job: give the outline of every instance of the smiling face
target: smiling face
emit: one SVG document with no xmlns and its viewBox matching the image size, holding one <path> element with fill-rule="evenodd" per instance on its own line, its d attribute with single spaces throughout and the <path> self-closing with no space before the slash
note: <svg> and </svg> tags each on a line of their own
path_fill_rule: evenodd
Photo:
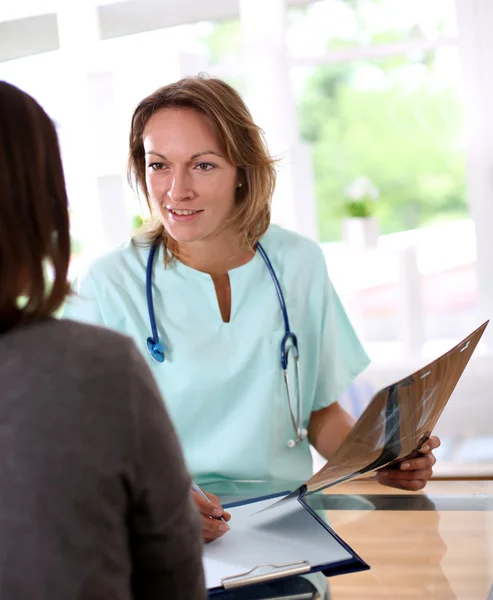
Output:
<svg viewBox="0 0 493 600">
<path fill-rule="evenodd" d="M 150 197 L 168 234 L 178 243 L 200 241 L 225 232 L 224 223 L 234 215 L 236 208 L 235 196 L 239 181 L 237 168 L 228 161 L 216 135 L 203 116 L 191 109 L 164 108 L 157 111 L 148 121 L 143 136 L 146 170 L 146 186 Z"/>
</svg>

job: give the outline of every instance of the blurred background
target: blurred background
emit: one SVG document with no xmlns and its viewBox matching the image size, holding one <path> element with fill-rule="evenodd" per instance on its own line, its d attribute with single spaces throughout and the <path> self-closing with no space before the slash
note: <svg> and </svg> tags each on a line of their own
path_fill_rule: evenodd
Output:
<svg viewBox="0 0 493 600">
<path fill-rule="evenodd" d="M 273 220 L 321 242 L 329 272 L 373 363 L 340 400 L 357 417 L 375 390 L 417 369 L 449 348 L 490 317 L 493 305 L 493 83 L 493 3 L 489 0 L 164 0 L 28 0 L 0 5 L 0 77 L 31 93 L 51 115 L 59 130 L 71 206 L 73 258 L 70 272 L 74 275 L 95 257 L 125 240 L 146 214 L 126 183 L 125 166 L 129 123 L 133 108 L 147 93 L 182 76 L 204 72 L 224 78 L 241 92 L 259 125 L 264 129 L 271 152 L 281 158 L 278 185 L 273 206 Z M 491 397 L 493 382 L 493 324 L 474 356 L 442 416 L 436 431 L 443 441 L 436 470 L 438 475 L 493 475 L 493 435 Z"/>
</svg>

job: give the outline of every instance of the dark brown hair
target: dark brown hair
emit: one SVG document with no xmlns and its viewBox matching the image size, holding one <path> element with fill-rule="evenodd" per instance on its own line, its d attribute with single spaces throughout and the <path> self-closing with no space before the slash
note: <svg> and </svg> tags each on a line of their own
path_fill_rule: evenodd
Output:
<svg viewBox="0 0 493 600">
<path fill-rule="evenodd" d="M 13 85 L 0 81 L 0 331 L 5 331 L 21 323 L 31 322 L 49 317 L 62 305 L 68 291 L 67 275 L 70 256 L 70 245 L 68 203 L 57 135 L 54 124 L 38 103 L 30 96 Z"/>
<path fill-rule="evenodd" d="M 152 207 L 145 181 L 145 154 L 143 144 L 143 136 L 148 121 L 157 110 L 168 108 L 179 108 L 195 110 L 205 118 L 216 134 L 228 160 L 238 168 L 242 185 L 237 191 L 238 211 L 230 223 L 237 231 L 243 246 L 253 248 L 267 229 L 270 222 L 270 207 L 276 179 L 275 160 L 270 156 L 260 128 L 254 123 L 251 115 L 238 92 L 225 82 L 202 74 L 198 76 L 185 78 L 159 89 L 141 101 L 135 110 L 132 118 L 129 144 L 128 177 L 130 184 L 144 195 L 152 216 Z M 165 263 L 172 259 L 169 237 L 160 221 L 152 219 L 149 223 L 145 223 L 139 235 L 149 244 L 162 238 L 165 249 Z"/>
</svg>

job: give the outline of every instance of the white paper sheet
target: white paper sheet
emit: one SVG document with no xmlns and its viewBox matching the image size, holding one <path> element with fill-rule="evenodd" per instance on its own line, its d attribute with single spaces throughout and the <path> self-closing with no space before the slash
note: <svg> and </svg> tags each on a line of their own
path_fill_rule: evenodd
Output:
<svg viewBox="0 0 493 600">
<path fill-rule="evenodd" d="M 273 500 L 265 500 L 228 509 L 232 516 L 230 523 L 232 529 L 222 537 L 205 545 L 203 560 L 207 589 L 222 586 L 221 579 L 226 577 L 239 575 L 260 564 L 284 564 L 307 560 L 312 566 L 335 563 L 350 559 L 351 555 L 295 498 L 265 512 L 257 513 Z"/>
</svg>

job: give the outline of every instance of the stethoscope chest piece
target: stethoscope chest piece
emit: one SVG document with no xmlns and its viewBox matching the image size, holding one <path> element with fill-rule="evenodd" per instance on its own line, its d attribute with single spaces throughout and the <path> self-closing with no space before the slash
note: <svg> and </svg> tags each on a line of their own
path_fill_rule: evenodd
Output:
<svg viewBox="0 0 493 600">
<path fill-rule="evenodd" d="M 147 348 L 151 356 L 156 362 L 163 363 L 165 359 L 165 353 L 163 344 L 159 341 L 154 341 L 152 337 L 147 337 Z"/>
</svg>

